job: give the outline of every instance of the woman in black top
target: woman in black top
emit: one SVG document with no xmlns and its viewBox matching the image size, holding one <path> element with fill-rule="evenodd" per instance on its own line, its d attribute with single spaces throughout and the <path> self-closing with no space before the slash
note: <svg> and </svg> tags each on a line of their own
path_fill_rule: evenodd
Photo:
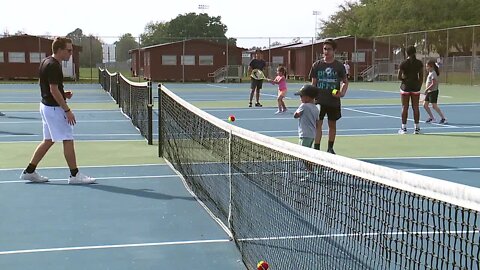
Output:
<svg viewBox="0 0 480 270">
<path fill-rule="evenodd" d="M 414 46 L 409 46 L 407 49 L 407 54 L 408 58 L 402 62 L 399 69 L 398 78 L 401 82 L 400 90 L 402 106 L 402 126 L 398 133 L 401 134 L 406 134 L 407 130 L 406 126 L 408 115 L 408 110 L 410 101 L 411 99 L 412 109 L 414 117 L 414 134 L 420 134 L 419 120 L 420 116 L 419 107 L 420 92 L 423 80 L 423 63 L 419 60 L 416 59 L 416 50 Z"/>
</svg>

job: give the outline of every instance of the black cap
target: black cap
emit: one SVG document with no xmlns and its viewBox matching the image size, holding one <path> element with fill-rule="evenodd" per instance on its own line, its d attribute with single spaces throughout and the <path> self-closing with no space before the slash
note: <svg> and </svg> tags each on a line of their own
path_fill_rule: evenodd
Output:
<svg viewBox="0 0 480 270">
<path fill-rule="evenodd" d="M 314 98 L 317 97 L 319 89 L 316 87 L 312 85 L 308 84 L 304 85 L 303 85 L 301 89 L 297 92 L 296 91 L 295 95 L 306 96 Z"/>
</svg>

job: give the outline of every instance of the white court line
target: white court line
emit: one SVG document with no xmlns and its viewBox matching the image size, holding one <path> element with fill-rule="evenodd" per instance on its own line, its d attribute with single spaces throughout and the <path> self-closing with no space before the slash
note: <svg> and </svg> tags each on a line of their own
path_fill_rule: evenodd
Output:
<svg viewBox="0 0 480 270">
<path fill-rule="evenodd" d="M 84 136 L 102 137 L 111 136 L 140 136 L 142 135 L 138 133 L 130 134 L 104 134 L 100 133 L 98 134 L 74 134 L 75 137 Z M 43 137 L 43 135 L 39 134 L 30 135 L 20 134 L 14 134 L 12 135 L 0 135 L 0 138 L 17 137 Z"/>
<path fill-rule="evenodd" d="M 412 157 L 385 157 L 365 158 L 358 158 L 356 159 L 369 160 L 381 160 L 400 159 L 455 159 L 464 158 L 468 159 L 473 158 L 480 158 L 480 156 L 416 156 Z"/>
<path fill-rule="evenodd" d="M 222 88 L 227 89 L 230 87 L 216 85 L 212 84 L 206 84 L 206 86 L 214 87 L 218 88 Z"/>
<path fill-rule="evenodd" d="M 390 118 L 401 119 L 401 117 L 389 115 L 376 113 L 359 110 L 350 108 L 343 108 L 346 110 L 372 115 L 382 116 L 385 117 Z M 445 124 L 431 123 L 431 125 L 437 125 L 447 127 L 451 127 L 458 128 L 460 127 L 456 126 Z M 410 118 L 408 118 L 407 121 L 409 121 L 413 122 L 414 120 Z"/>
<path fill-rule="evenodd" d="M 367 109 L 385 109 L 398 108 L 402 106 L 399 104 L 393 104 L 391 105 L 385 105 L 381 106 L 371 105 L 345 105 L 341 107 L 343 108 L 348 108 Z M 478 108 L 480 104 L 480 103 L 476 102 L 468 102 L 470 103 L 454 104 L 441 104 L 442 107 L 474 107 Z"/>
<path fill-rule="evenodd" d="M 93 177 L 97 180 L 102 180 L 123 179 L 137 179 L 141 178 L 143 179 L 148 178 L 146 179 L 155 178 L 171 178 L 173 177 L 178 178 L 177 174 L 173 175 L 165 175 L 135 176 L 124 176 L 104 177 Z M 28 183 L 31 181 L 25 180 L 13 180 L 11 181 L 0 181 L 0 184 L 21 183 Z M 66 181 L 69 179 L 63 178 L 58 178 L 56 179 L 49 179 L 49 182 L 59 182 Z"/>
<path fill-rule="evenodd" d="M 335 238 L 356 237 L 386 235 L 407 235 L 411 234 L 418 235 L 432 235 L 455 234 L 453 235 L 462 234 L 469 234 L 478 233 L 478 231 L 470 230 L 472 231 L 430 231 L 426 232 L 422 231 L 410 232 L 387 232 L 365 233 L 336 234 L 314 235 L 283 236 L 281 237 L 271 237 L 249 238 L 238 239 L 236 240 L 242 242 L 251 241 L 266 241 L 270 240 L 272 241 L 276 240 L 299 239 L 324 238 Z"/>
<path fill-rule="evenodd" d="M 76 121 L 76 123 L 102 123 L 121 122 L 131 122 L 131 120 L 129 119 L 124 119 L 118 120 L 118 119 L 116 120 L 84 120 Z M 39 121 L 18 121 L 0 122 L 0 126 L 2 124 L 35 124 L 40 123 L 43 121 L 40 119 L 37 120 Z"/>
<path fill-rule="evenodd" d="M 161 242 L 148 243 L 126 244 L 107 245 L 85 246 L 70 247 L 56 248 L 46 248 L 36 249 L 20 250 L 0 251 L 0 255 L 9 255 L 22 254 L 33 253 L 56 252 L 86 250 L 108 249 L 123 248 L 147 247 L 158 246 L 184 245 L 202 244 L 215 243 L 227 243 L 231 241 L 230 239 L 212 239 L 210 240 L 199 240 L 183 241 Z"/>
<path fill-rule="evenodd" d="M 361 89 L 356 88 L 351 90 L 355 90 L 367 91 L 374 92 L 379 92 L 386 93 L 399 94 L 399 90 L 397 93 L 397 91 L 393 91 L 379 90 L 371 89 L 367 89 L 359 88 Z M 452 98 L 452 96 L 451 96 L 441 96 L 439 97 Z"/>
<path fill-rule="evenodd" d="M 108 165 L 88 166 L 82 166 L 82 168 L 107 168 L 126 167 L 137 167 L 156 166 L 168 166 L 168 165 L 164 163 L 158 164 L 152 164 L 149 163 L 145 164 L 135 164 L 115 165 Z M 64 169 L 67 167 L 41 167 L 41 170 L 51 170 L 60 169 Z M 26 169 L 23 167 L 21 168 L 12 168 L 0 169 L 0 171 L 10 171 L 21 170 Z"/>
<path fill-rule="evenodd" d="M 143 138 L 136 139 L 132 139 L 124 140 L 126 139 L 110 140 L 82 140 L 76 139 L 76 142 L 134 142 L 145 141 L 146 139 L 142 137 Z M 0 144 L 6 144 L 25 143 L 40 143 L 40 142 L 36 140 L 34 141 L 28 141 L 22 140 L 24 141 L 0 141 Z M 0 136 L 1 138 L 1 134 Z"/>
<path fill-rule="evenodd" d="M 278 95 L 268 94 L 262 94 L 262 93 L 259 95 L 263 96 L 278 97 Z M 286 96 L 285 99 L 292 99 L 290 97 Z"/>
<path fill-rule="evenodd" d="M 480 171 L 480 167 L 466 167 L 468 168 L 462 167 L 464 168 L 435 168 L 437 169 L 430 168 L 426 168 L 408 169 L 401 169 L 404 171 L 416 172 L 419 171 L 461 171 L 459 170 L 466 171 Z"/>
</svg>

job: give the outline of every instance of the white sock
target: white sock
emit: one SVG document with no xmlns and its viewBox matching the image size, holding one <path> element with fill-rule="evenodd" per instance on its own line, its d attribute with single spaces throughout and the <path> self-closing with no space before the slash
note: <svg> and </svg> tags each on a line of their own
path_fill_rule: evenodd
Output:
<svg viewBox="0 0 480 270">
<path fill-rule="evenodd" d="M 401 127 L 402 129 L 406 129 L 406 124 L 402 124 Z"/>
<path fill-rule="evenodd" d="M 414 124 L 415 129 L 419 129 L 420 128 L 418 123 L 416 124 Z"/>
</svg>

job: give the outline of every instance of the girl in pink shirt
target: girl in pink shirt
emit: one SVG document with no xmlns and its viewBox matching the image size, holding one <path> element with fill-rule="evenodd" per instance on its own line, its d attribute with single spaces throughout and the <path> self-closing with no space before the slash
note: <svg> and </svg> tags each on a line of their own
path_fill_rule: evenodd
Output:
<svg viewBox="0 0 480 270">
<path fill-rule="evenodd" d="M 278 86 L 278 95 L 277 99 L 278 105 L 278 111 L 274 114 L 278 114 L 286 112 L 287 110 L 286 106 L 284 102 L 284 98 L 286 97 L 287 90 L 286 71 L 285 67 L 281 66 L 280 65 L 277 69 L 277 75 L 275 79 L 270 82 L 273 84 L 277 84 Z"/>
</svg>

